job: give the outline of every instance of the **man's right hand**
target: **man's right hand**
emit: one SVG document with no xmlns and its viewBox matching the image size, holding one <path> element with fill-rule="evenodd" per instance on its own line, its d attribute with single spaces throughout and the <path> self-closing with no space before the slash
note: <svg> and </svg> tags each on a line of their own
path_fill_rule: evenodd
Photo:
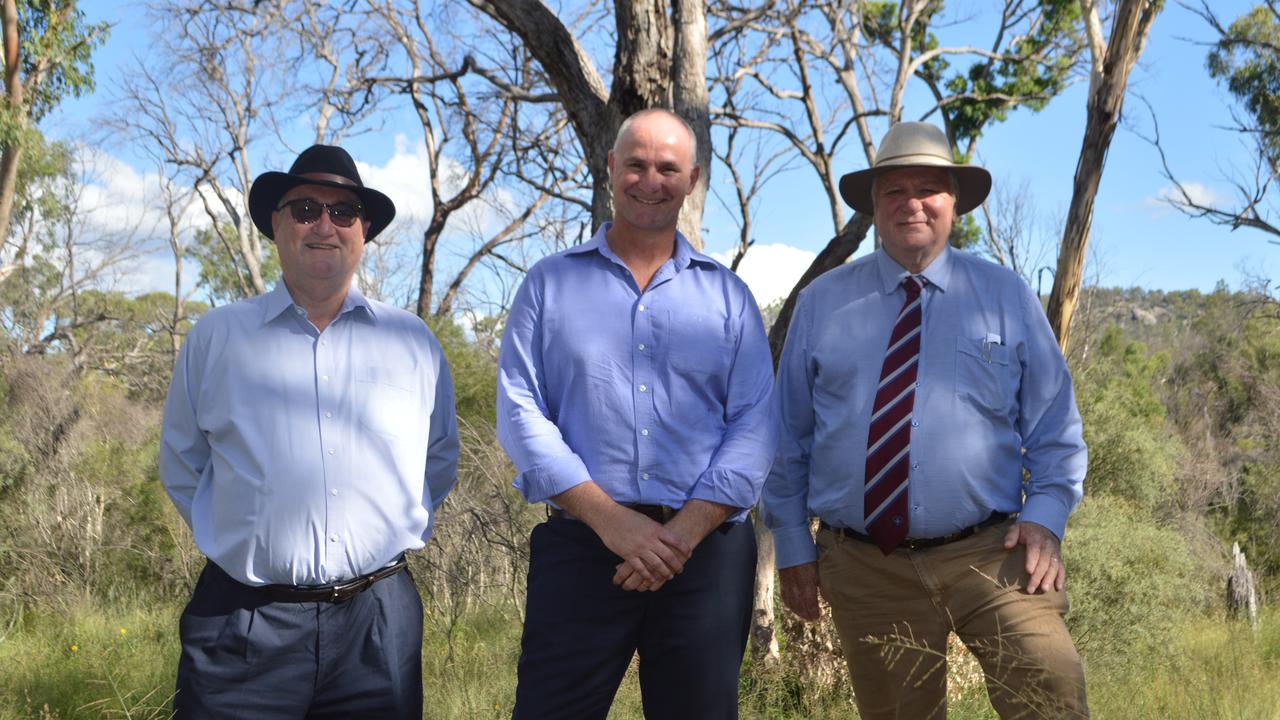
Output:
<svg viewBox="0 0 1280 720">
<path fill-rule="evenodd" d="M 818 600 L 820 591 L 818 567 L 816 561 L 778 570 L 781 587 L 781 596 L 784 604 L 790 611 L 803 620 L 809 622 L 817 621 L 820 616 L 820 609 Z"/>
</svg>

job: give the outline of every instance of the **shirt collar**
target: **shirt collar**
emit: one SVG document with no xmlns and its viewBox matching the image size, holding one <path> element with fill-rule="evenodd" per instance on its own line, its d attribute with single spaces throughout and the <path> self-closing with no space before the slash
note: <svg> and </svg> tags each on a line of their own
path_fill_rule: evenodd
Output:
<svg viewBox="0 0 1280 720">
<path fill-rule="evenodd" d="M 265 297 L 263 324 L 267 324 L 278 318 L 281 314 L 295 305 L 293 300 L 282 278 Z M 361 307 L 373 321 L 377 322 L 377 315 L 372 305 L 353 284 L 349 289 L 338 314 L 340 316 Z"/>
<path fill-rule="evenodd" d="M 675 251 L 672 257 L 672 263 L 677 273 L 695 263 L 713 268 L 719 267 L 715 261 L 704 254 L 697 252 L 681 232 L 676 229 L 675 234 Z M 589 240 L 566 251 L 568 255 L 584 254 L 594 251 L 620 265 L 625 267 L 625 263 L 611 250 L 605 237 L 612 225 L 611 221 L 603 224 Z"/>
<path fill-rule="evenodd" d="M 911 275 L 881 248 L 876 251 L 876 263 L 884 292 L 889 294 L 895 291 L 897 287 L 901 285 L 903 279 Z M 949 244 L 943 248 L 942 253 L 929 264 L 919 275 L 923 276 L 930 284 L 945 292 L 950 277 L 952 264 L 952 249 Z"/>
</svg>

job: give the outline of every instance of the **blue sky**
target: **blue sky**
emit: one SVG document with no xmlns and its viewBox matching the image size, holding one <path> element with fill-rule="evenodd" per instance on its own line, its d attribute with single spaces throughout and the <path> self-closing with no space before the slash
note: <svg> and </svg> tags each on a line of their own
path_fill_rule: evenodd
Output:
<svg viewBox="0 0 1280 720">
<path fill-rule="evenodd" d="M 1253 230 L 1228 231 L 1202 220 L 1189 219 L 1157 201 L 1168 184 L 1161 176 L 1157 152 L 1134 132 L 1122 126 L 1113 140 L 1096 206 L 1086 278 L 1105 286 L 1211 290 L 1220 280 L 1238 288 L 1245 270 L 1270 277 L 1280 270 L 1280 246 L 1268 242 L 1268 236 Z M 1146 98 L 1157 113 L 1167 154 L 1179 178 L 1225 196 L 1231 192 L 1223 177 L 1233 167 L 1248 168 L 1249 154 L 1237 135 L 1221 128 L 1231 123 L 1228 94 L 1207 76 L 1204 62 L 1211 31 L 1201 19 L 1176 3 L 1168 3 L 1156 24 L 1140 64 L 1131 77 L 1131 90 Z M 983 136 L 977 159 L 991 171 L 998 186 L 1026 185 L 1048 231 L 1058 232 L 1070 198 L 1071 186 L 1085 121 L 1085 85 L 1076 85 L 1039 113 L 1021 110 Z M 742 271 L 762 302 L 785 289 L 831 235 L 825 199 L 812 171 L 801 168 L 771 183 L 754 219 L 757 243 Z M 99 90 L 95 95 L 68 103 L 44 126 L 55 137 L 80 137 L 91 128 L 112 82 L 132 54 L 145 51 L 145 33 L 137 6 L 96 1 L 81 3 L 89 19 L 117 22 L 108 43 L 95 57 Z M 383 132 L 363 136 L 352 143 L 355 154 L 379 177 L 401 178 L 420 140 L 420 130 L 410 117 L 400 126 L 393 117 Z M 737 232 L 727 214 L 709 197 L 704 222 L 708 252 L 728 253 Z M 1148 111 L 1131 95 L 1125 106 L 1126 124 L 1150 132 Z M 1251 2 L 1214 1 L 1214 9 L 1228 22 L 1250 8 Z M 148 171 L 125 147 L 107 148 L 107 152 L 140 174 Z M 969 0 L 955 4 L 966 14 L 989 12 L 996 4 Z M 151 257 L 157 287 L 165 287 L 164 256 Z M 414 203 L 412 182 L 393 195 L 399 203 Z M 966 22 L 946 30 L 957 41 L 965 40 Z M 1057 235 L 1044 253 L 1042 264 L 1053 265 Z M 861 168 L 862 159 L 850 157 L 850 171 Z M 713 184 L 728 174 L 713 174 Z"/>
</svg>

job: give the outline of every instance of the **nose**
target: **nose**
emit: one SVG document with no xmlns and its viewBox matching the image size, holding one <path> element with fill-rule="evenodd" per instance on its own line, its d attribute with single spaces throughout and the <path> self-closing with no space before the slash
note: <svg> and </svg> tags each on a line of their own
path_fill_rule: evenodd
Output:
<svg viewBox="0 0 1280 720">
<path fill-rule="evenodd" d="M 640 174 L 639 183 L 642 189 L 646 190 L 654 190 L 660 187 L 661 183 L 661 174 L 654 168 L 647 168 Z"/>
<path fill-rule="evenodd" d="M 327 208 L 322 208 L 318 219 L 313 223 L 312 232 L 323 235 L 328 235 L 336 233 L 337 227 L 333 224 Z"/>
</svg>

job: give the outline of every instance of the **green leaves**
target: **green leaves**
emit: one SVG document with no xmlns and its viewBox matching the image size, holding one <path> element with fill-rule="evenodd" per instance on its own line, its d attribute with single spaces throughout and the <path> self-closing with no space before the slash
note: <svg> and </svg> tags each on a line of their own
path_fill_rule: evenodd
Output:
<svg viewBox="0 0 1280 720">
<path fill-rule="evenodd" d="M 1220 80 L 1225 80 L 1228 88 L 1249 114 L 1271 164 L 1275 165 L 1280 158 L 1280 19 L 1275 8 L 1260 5 L 1235 20 L 1225 31 L 1209 53 L 1206 64 L 1211 76 Z"/>
<path fill-rule="evenodd" d="M 92 52 L 105 42 L 110 29 L 109 23 L 86 24 L 83 12 L 67 0 L 27 0 L 17 2 L 23 83 L 26 94 L 24 100 L 29 119 L 37 123 L 66 97 L 79 97 L 94 90 Z"/>
</svg>

